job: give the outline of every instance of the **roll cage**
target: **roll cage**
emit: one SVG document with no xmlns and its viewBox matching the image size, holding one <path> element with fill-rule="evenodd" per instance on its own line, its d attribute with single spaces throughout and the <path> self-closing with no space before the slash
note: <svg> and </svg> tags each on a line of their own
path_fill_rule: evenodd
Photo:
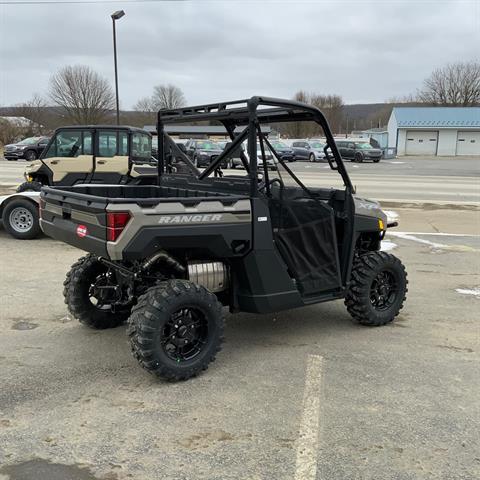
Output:
<svg viewBox="0 0 480 480">
<path fill-rule="evenodd" d="M 159 110 L 157 117 L 158 151 L 158 178 L 159 184 L 163 174 L 172 171 L 172 157 L 180 158 L 193 176 L 200 180 L 217 171 L 221 163 L 240 148 L 241 143 L 247 140 L 248 157 L 240 150 L 240 157 L 250 179 L 251 196 L 258 196 L 260 185 L 258 181 L 257 137 L 262 157 L 265 185 L 269 183 L 265 152 L 265 144 L 282 166 L 301 188 L 308 192 L 308 190 L 277 153 L 261 129 L 261 124 L 300 121 L 313 121 L 322 127 L 327 141 L 324 150 L 331 169 L 338 170 L 348 193 L 353 193 L 353 187 L 338 150 L 326 119 L 322 112 L 316 107 L 300 102 L 267 97 L 254 96 L 248 99 L 173 109 Z M 165 124 L 197 122 L 198 121 L 213 121 L 221 123 L 233 142 L 201 173 L 188 157 L 179 148 L 165 131 Z M 236 127 L 244 127 L 240 133 L 235 133 Z M 334 158 L 328 153 L 329 148 Z"/>
</svg>

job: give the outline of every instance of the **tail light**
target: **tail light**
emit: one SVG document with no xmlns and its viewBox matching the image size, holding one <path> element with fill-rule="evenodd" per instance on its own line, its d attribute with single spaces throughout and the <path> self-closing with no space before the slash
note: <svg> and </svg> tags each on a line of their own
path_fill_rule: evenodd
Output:
<svg viewBox="0 0 480 480">
<path fill-rule="evenodd" d="M 130 219 L 130 212 L 107 212 L 107 241 L 111 241 L 113 242 L 117 240 L 128 223 Z"/>
</svg>

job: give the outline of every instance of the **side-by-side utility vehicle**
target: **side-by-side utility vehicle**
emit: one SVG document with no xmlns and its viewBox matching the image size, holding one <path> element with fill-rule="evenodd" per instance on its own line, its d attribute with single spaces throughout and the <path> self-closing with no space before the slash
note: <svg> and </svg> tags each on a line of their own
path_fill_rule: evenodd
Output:
<svg viewBox="0 0 480 480">
<path fill-rule="evenodd" d="M 318 108 L 298 102 L 262 97 L 246 100 L 160 111 L 158 115 L 159 150 L 158 185 L 88 185 L 69 187 L 44 187 L 41 194 L 41 227 L 47 235 L 89 252 L 73 265 L 64 283 L 64 296 L 70 312 L 83 323 L 94 328 L 114 327 L 128 319 L 128 334 L 134 356 L 145 369 L 162 378 L 173 380 L 188 379 L 206 368 L 220 349 L 224 334 L 223 305 L 233 312 L 269 313 L 343 298 L 350 315 L 360 324 L 378 326 L 391 322 L 402 308 L 407 289 L 406 273 L 400 259 L 379 249 L 387 229 L 387 218 L 376 202 L 357 197 L 324 116 Z M 317 122 L 323 129 L 326 140 L 325 153 L 331 168 L 342 177 L 343 188 L 311 188 L 299 180 L 262 132 L 262 124 L 295 121 Z M 223 125 L 232 139 L 231 144 L 201 173 L 164 131 L 164 124 L 215 121 Z M 246 171 L 244 176 L 212 176 L 218 166 L 247 139 L 248 155 L 240 154 Z M 277 159 L 278 168 L 274 173 L 257 165 L 257 141 L 260 145 L 263 163 L 269 151 Z M 171 162 L 184 162 L 189 173 L 172 173 Z M 234 134 L 236 127 L 244 127 L 238 135 Z"/>
<path fill-rule="evenodd" d="M 152 156 L 152 141 L 151 136 L 148 132 L 134 127 L 105 125 L 107 126 L 84 126 L 62 127 L 57 129 L 38 159 L 29 164 L 24 171 L 25 181 L 17 188 L 17 192 L 32 191 L 40 191 L 42 186 L 72 186 L 76 184 L 91 183 L 116 183 L 121 184 L 130 183 L 134 184 L 155 183 L 157 174 L 156 161 Z"/>
</svg>

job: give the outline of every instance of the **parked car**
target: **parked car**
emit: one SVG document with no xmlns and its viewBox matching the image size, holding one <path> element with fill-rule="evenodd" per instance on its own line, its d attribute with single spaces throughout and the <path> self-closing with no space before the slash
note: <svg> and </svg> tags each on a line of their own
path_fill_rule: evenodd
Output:
<svg viewBox="0 0 480 480">
<path fill-rule="evenodd" d="M 38 158 L 49 142 L 49 137 L 43 136 L 39 137 L 29 137 L 17 143 L 5 145 L 4 150 L 4 157 L 9 161 L 21 159 L 32 161 Z"/>
<path fill-rule="evenodd" d="M 273 155 L 265 145 L 265 157 L 268 170 L 276 170 L 277 166 Z M 231 160 L 231 165 L 233 169 L 237 168 L 242 168 L 244 167 L 240 157 L 240 149 L 232 155 Z M 261 147 L 257 142 L 257 164 L 258 168 L 263 169 L 263 161 Z M 244 153 L 247 161 L 247 163 L 249 158 L 247 150 L 246 144 L 242 144 L 241 149 Z M 228 147 L 232 142 L 227 142 Z"/>
<path fill-rule="evenodd" d="M 325 155 L 324 151 L 325 143 L 318 140 L 313 139 L 311 140 L 298 140 L 293 142 L 292 145 L 296 159 L 299 160 L 307 160 L 311 162 L 321 161 L 325 161 Z"/>
<path fill-rule="evenodd" d="M 276 162 L 274 158 L 274 156 L 267 147 L 266 144 L 264 149 L 265 153 L 265 157 L 267 169 L 271 170 L 275 170 L 277 169 Z M 257 143 L 257 164 L 260 169 L 264 167 L 261 147 L 259 143 Z"/>
<path fill-rule="evenodd" d="M 234 169 L 239 168 L 243 168 L 243 164 L 240 157 L 241 152 L 247 153 L 246 152 L 246 150 L 243 144 L 242 144 L 239 149 L 238 149 L 229 157 L 230 163 L 230 167 Z M 224 149 L 228 148 L 231 144 L 233 142 L 225 142 Z"/>
<path fill-rule="evenodd" d="M 296 160 L 296 157 L 295 152 L 293 148 L 280 141 L 276 140 L 272 140 L 270 143 L 278 154 L 280 155 L 281 159 L 285 161 L 292 162 Z"/>
<path fill-rule="evenodd" d="M 383 153 L 381 149 L 372 147 L 371 143 L 365 142 L 359 142 L 351 141 L 345 140 L 347 141 L 336 141 L 336 144 L 342 157 L 342 158 L 357 162 L 362 162 L 365 160 L 371 160 L 377 164 L 380 160 Z"/>
<path fill-rule="evenodd" d="M 156 137 L 152 137 L 152 157 L 154 157 L 154 159 L 158 159 L 158 138 L 155 136 Z M 185 144 L 181 142 L 176 142 L 176 144 L 182 152 L 186 154 L 187 152 L 185 146 Z"/>
<path fill-rule="evenodd" d="M 191 159 L 195 166 L 200 167 L 205 167 L 209 165 L 213 159 L 222 153 L 223 149 L 219 144 L 210 140 L 190 140 L 185 144 L 187 154 Z"/>
</svg>

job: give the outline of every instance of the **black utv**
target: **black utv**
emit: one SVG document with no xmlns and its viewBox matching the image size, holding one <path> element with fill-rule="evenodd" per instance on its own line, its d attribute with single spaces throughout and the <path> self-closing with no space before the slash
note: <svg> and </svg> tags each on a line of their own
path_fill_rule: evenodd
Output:
<svg viewBox="0 0 480 480">
<path fill-rule="evenodd" d="M 46 234 L 90 252 L 73 265 L 64 283 L 64 295 L 69 311 L 84 324 L 99 329 L 117 326 L 128 319 L 128 333 L 133 355 L 145 369 L 162 378 L 173 380 L 187 379 L 206 369 L 220 349 L 224 335 L 223 305 L 234 312 L 268 313 L 343 298 L 348 311 L 355 320 L 363 325 L 378 326 L 391 322 L 402 308 L 407 290 L 406 272 L 400 260 L 379 248 L 387 230 L 387 218 L 377 203 L 357 197 L 324 116 L 318 108 L 298 102 L 262 97 L 246 100 L 159 111 L 157 124 L 159 139 L 158 184 L 154 186 L 122 185 L 115 186 L 85 185 L 74 187 L 44 187 L 41 196 L 41 226 Z M 325 152 L 334 177 L 342 180 L 343 188 L 310 188 L 299 180 L 262 131 L 262 124 L 293 121 L 315 122 L 323 129 L 326 140 Z M 224 126 L 233 142 L 201 173 L 164 131 L 165 124 L 214 121 Z M 248 143 L 248 156 L 240 154 L 247 176 L 212 176 L 222 161 L 232 155 L 246 139 Z M 277 160 L 279 168 L 273 173 L 266 166 L 266 156 L 271 153 Z M 186 173 L 173 173 L 172 164 L 184 163 Z M 257 165 L 257 141 L 260 145 L 261 169 Z M 244 127 L 240 134 L 234 135 L 236 127 Z"/>
<path fill-rule="evenodd" d="M 70 186 L 83 183 L 150 183 L 156 179 L 156 160 L 152 158 L 152 141 L 151 136 L 148 132 L 134 127 L 105 125 L 62 127 L 56 130 L 54 134 L 42 151 L 40 158 L 36 159 L 25 168 L 24 176 L 26 181 L 17 188 L 17 192 L 32 191 L 40 191 L 42 186 Z"/>
</svg>

